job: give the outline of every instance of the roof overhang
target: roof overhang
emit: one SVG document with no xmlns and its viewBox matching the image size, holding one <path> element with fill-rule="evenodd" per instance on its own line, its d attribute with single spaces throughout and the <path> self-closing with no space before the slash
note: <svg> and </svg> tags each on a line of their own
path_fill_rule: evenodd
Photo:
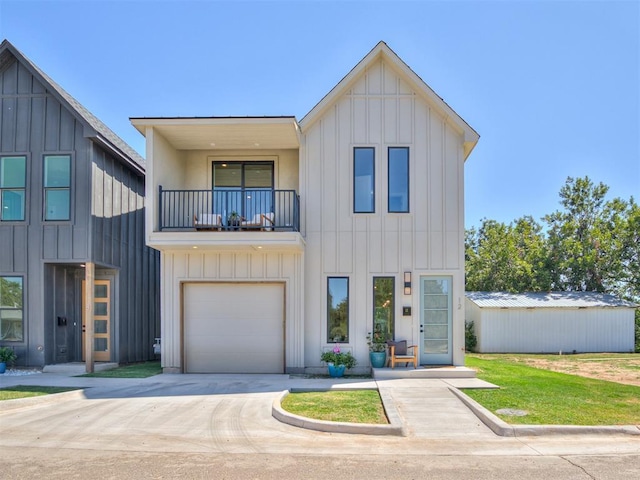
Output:
<svg viewBox="0 0 640 480">
<path fill-rule="evenodd" d="M 297 149 L 300 145 L 300 130 L 295 117 L 175 117 L 171 118 L 163 117 L 133 117 L 129 119 L 134 127 L 145 136 L 147 127 L 151 127 L 171 144 L 176 150 L 249 149 Z"/>
</svg>

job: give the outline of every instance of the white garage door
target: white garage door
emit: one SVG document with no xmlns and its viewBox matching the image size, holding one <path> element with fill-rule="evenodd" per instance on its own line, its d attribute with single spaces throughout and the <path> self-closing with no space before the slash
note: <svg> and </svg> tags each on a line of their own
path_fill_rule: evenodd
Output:
<svg viewBox="0 0 640 480">
<path fill-rule="evenodd" d="M 184 343 L 185 373 L 284 373 L 284 290 L 282 284 L 229 284 L 189 283 L 184 286 Z"/>
</svg>

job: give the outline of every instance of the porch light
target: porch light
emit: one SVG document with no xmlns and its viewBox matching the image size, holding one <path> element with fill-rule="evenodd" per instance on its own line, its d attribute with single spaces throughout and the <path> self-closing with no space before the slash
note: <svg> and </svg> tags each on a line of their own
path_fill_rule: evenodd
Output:
<svg viewBox="0 0 640 480">
<path fill-rule="evenodd" d="M 404 272 L 404 295 L 411 295 L 411 272 Z"/>
</svg>

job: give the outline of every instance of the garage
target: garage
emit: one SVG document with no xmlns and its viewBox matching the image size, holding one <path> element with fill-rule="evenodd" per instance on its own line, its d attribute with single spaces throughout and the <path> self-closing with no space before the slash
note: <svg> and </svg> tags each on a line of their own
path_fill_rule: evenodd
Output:
<svg viewBox="0 0 640 480">
<path fill-rule="evenodd" d="M 183 288 L 183 315 L 184 327 L 183 335 L 184 373 L 284 373 L 284 285 L 280 283 L 184 283 Z"/>
</svg>

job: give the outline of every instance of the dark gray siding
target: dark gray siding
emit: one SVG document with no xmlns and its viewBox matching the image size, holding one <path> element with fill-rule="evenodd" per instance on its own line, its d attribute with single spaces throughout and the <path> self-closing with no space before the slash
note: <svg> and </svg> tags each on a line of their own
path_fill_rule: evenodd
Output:
<svg viewBox="0 0 640 480">
<path fill-rule="evenodd" d="M 159 254 L 144 245 L 144 178 L 85 135 L 94 132 L 82 120 L 64 105 L 21 63 L 15 61 L 6 63 L 0 72 L 0 154 L 22 154 L 27 156 L 26 217 L 24 222 L 0 222 L 0 275 L 24 275 L 24 343 L 11 342 L 19 356 L 18 364 L 36 366 L 63 361 L 80 360 L 78 342 L 81 325 L 81 264 L 90 261 L 97 263 L 96 277 L 102 268 L 114 270 L 115 316 L 114 361 L 131 362 L 153 358 L 152 347 L 154 337 L 159 335 L 158 289 L 159 285 Z M 71 219 L 67 221 L 44 222 L 43 217 L 43 155 L 59 153 L 71 154 Z M 57 318 L 61 315 L 69 317 L 65 327 L 57 325 Z"/>
<path fill-rule="evenodd" d="M 151 359 L 154 338 L 160 335 L 159 312 L 159 253 L 144 244 L 144 178 L 94 144 L 93 154 L 93 168 L 92 257 L 97 265 L 112 266 L 118 269 L 117 277 L 119 302 L 117 306 L 118 314 L 118 361 L 124 363 Z"/>
</svg>

